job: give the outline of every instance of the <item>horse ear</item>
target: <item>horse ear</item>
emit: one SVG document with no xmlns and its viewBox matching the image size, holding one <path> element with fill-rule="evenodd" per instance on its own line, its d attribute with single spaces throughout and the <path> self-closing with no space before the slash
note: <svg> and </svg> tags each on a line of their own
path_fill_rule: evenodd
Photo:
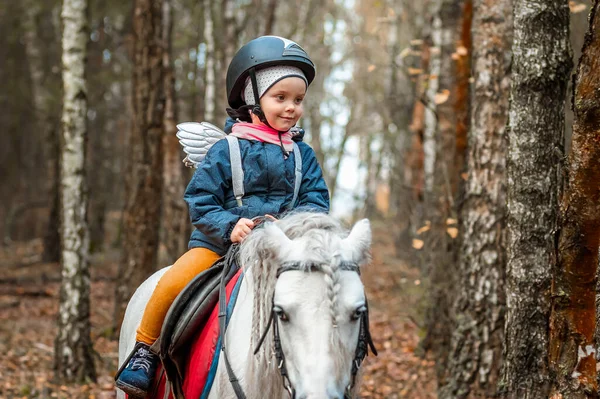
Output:
<svg viewBox="0 0 600 399">
<path fill-rule="evenodd" d="M 273 252 L 273 256 L 274 255 L 281 258 L 283 253 L 289 246 L 292 242 L 282 230 L 274 223 L 267 223 L 264 228 L 265 230 L 265 243 L 269 251 Z"/>
<path fill-rule="evenodd" d="M 372 238 L 372 234 L 369 219 L 363 219 L 355 223 L 347 238 L 343 240 L 343 247 L 352 261 L 361 265 L 367 263 L 370 259 L 370 250 Z"/>
</svg>

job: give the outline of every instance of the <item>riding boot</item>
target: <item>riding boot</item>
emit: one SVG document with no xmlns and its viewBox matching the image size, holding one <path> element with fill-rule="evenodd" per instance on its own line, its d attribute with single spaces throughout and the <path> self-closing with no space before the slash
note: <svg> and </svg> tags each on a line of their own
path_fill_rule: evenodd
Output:
<svg viewBox="0 0 600 399">
<path fill-rule="evenodd" d="M 116 386 L 123 391 L 128 394 L 130 398 L 142 399 L 146 397 L 152 385 L 153 380 L 158 362 L 158 356 L 150 351 L 149 345 L 139 342 L 136 345 L 134 354 L 131 357 L 127 365 L 117 377 Z"/>
</svg>

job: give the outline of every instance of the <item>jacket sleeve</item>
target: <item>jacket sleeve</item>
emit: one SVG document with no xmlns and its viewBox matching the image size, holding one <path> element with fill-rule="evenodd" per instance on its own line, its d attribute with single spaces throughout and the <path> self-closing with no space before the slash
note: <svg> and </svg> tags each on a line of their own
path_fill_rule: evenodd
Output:
<svg viewBox="0 0 600 399">
<path fill-rule="evenodd" d="M 325 181 L 323 177 L 322 171 L 312 148 L 305 143 L 298 143 L 302 156 L 302 182 L 299 190 L 297 209 L 312 211 L 323 212 L 328 213 L 330 207 L 329 192 Z"/>
<path fill-rule="evenodd" d="M 230 244 L 230 233 L 240 217 L 224 209 L 226 195 L 232 186 L 232 179 L 228 145 L 226 140 L 220 140 L 211 147 L 202 163 L 198 167 L 185 192 L 184 198 L 188 205 L 190 217 L 192 224 L 210 238 L 218 246 L 223 247 Z"/>
</svg>

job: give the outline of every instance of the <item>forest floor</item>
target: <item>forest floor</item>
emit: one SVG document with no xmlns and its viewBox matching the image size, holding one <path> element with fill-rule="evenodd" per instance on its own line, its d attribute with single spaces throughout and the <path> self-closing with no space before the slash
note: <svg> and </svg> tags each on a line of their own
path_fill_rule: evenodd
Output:
<svg viewBox="0 0 600 399">
<path fill-rule="evenodd" d="M 53 382 L 53 342 L 55 336 L 60 284 L 60 269 L 57 263 L 40 263 L 41 243 L 37 240 L 0 248 L 0 398 L 85 398 L 106 399 L 115 398 L 113 379 L 117 367 L 118 349 L 117 341 L 111 337 L 114 283 L 118 253 L 94 257 L 92 264 L 92 291 L 91 304 L 92 338 L 96 353 L 97 382 L 80 385 L 58 385 Z M 394 398 L 427 399 L 436 397 L 434 362 L 417 356 L 423 313 L 424 286 L 420 279 L 418 270 L 410 267 L 395 257 L 392 243 L 383 226 L 374 229 L 373 262 L 362 275 L 369 295 L 371 332 L 379 353 L 378 357 L 369 356 L 365 361 L 361 398 Z"/>
</svg>

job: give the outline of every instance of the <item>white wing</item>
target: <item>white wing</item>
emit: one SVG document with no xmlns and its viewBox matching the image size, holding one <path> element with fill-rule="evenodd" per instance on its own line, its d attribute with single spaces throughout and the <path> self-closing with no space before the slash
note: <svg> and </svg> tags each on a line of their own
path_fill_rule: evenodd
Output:
<svg viewBox="0 0 600 399">
<path fill-rule="evenodd" d="M 185 122 L 177 125 L 178 131 L 176 135 L 179 139 L 184 151 L 188 155 L 182 160 L 187 167 L 197 167 L 199 163 L 203 161 L 208 151 L 212 145 L 226 136 L 226 133 L 217 127 L 207 122 Z"/>
</svg>

